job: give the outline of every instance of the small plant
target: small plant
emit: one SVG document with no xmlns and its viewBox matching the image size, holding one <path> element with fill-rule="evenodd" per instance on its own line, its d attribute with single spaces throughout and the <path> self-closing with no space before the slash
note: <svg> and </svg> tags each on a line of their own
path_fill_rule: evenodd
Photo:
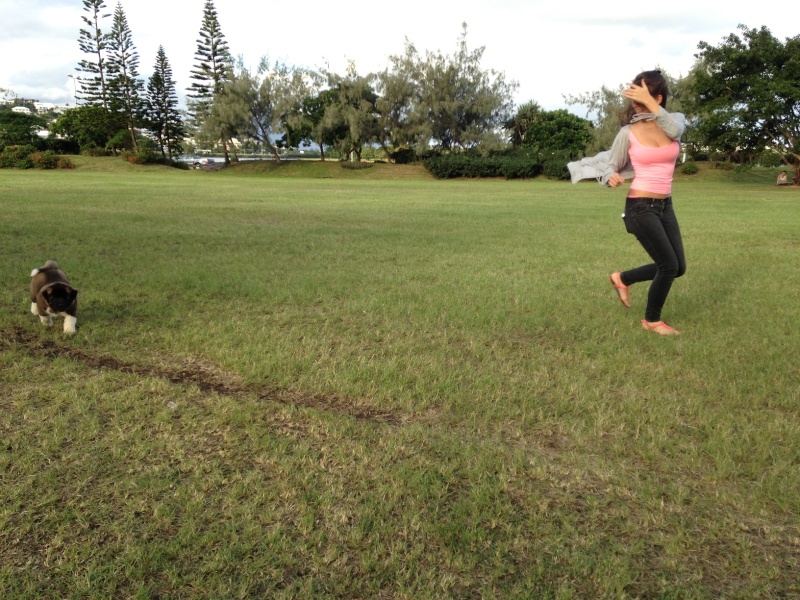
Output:
<svg viewBox="0 0 800 600">
<path fill-rule="evenodd" d="M 681 173 L 688 175 L 693 175 L 698 173 L 699 169 L 696 163 L 691 161 L 689 161 L 682 164 L 680 168 Z"/>
</svg>

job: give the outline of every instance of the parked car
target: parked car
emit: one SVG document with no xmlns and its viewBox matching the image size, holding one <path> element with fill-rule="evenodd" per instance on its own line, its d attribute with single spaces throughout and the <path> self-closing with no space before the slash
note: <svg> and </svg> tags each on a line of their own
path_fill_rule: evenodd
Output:
<svg viewBox="0 0 800 600">
<path fill-rule="evenodd" d="M 199 169 L 205 166 L 211 165 L 215 163 L 215 160 L 212 158 L 200 158 L 194 160 L 193 165 L 195 169 Z"/>
</svg>

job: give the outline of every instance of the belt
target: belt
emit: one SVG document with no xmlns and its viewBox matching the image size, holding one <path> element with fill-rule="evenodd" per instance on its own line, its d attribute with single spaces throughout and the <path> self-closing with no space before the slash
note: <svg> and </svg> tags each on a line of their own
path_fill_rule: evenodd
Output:
<svg viewBox="0 0 800 600">
<path fill-rule="evenodd" d="M 638 197 L 627 197 L 626 200 L 637 202 L 664 203 L 672 200 L 671 196 L 668 196 L 664 198 Z"/>
</svg>

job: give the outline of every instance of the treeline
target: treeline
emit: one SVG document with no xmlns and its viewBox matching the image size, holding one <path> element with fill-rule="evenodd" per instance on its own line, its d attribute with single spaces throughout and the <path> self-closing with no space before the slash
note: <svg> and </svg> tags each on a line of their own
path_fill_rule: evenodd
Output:
<svg viewBox="0 0 800 600">
<path fill-rule="evenodd" d="M 483 48 L 469 49 L 465 23 L 454 53 L 420 52 L 408 40 L 401 54 L 390 56 L 387 69 L 362 76 L 351 62 L 344 74 L 301 68 L 263 58 L 255 69 L 233 60 L 212 0 L 205 1 L 185 111 L 179 110 L 175 83 L 163 47 L 159 48 L 152 76 L 146 83 L 138 76 L 138 56 L 121 2 L 110 16 L 103 0 L 83 0 L 84 14 L 78 42 L 86 57 L 78 66 L 79 106 L 66 112 L 50 127 L 51 135 L 86 152 L 122 153 L 131 160 L 171 159 L 185 149 L 220 152 L 229 163 L 241 150 L 270 153 L 280 161 L 282 149 L 314 146 L 323 161 L 332 155 L 360 162 L 365 150 L 380 150 L 387 159 L 396 162 L 422 161 L 437 177 L 567 177 L 566 162 L 608 148 L 619 128 L 624 106 L 620 88 L 605 88 L 565 98 L 566 104 L 587 109 L 585 119 L 564 110 L 545 111 L 534 100 L 515 107 L 512 99 L 518 84 L 506 81 L 504 72 L 482 68 Z M 685 77 L 675 78 L 665 73 L 672 93 L 667 109 L 686 113 L 689 126 L 682 142 L 689 158 L 791 166 L 800 180 L 800 36 L 780 41 L 765 28 L 749 29 L 740 25 L 740 34 L 733 33 L 716 46 L 699 41 L 695 65 Z M 102 25 L 113 16 L 107 34 Z"/>
</svg>

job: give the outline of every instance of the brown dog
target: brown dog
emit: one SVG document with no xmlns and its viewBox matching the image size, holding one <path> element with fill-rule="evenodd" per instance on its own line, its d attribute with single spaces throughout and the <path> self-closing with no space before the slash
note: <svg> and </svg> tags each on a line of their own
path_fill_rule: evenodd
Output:
<svg viewBox="0 0 800 600">
<path fill-rule="evenodd" d="M 31 304 L 31 313 L 39 318 L 43 325 L 52 326 L 52 316 L 64 316 L 63 332 L 69 334 L 75 333 L 77 320 L 77 300 L 78 290 L 70 285 L 65 273 L 59 269 L 58 264 L 52 260 L 48 260 L 43 266 L 35 269 L 31 273 L 31 284 L 30 288 Z"/>
</svg>

